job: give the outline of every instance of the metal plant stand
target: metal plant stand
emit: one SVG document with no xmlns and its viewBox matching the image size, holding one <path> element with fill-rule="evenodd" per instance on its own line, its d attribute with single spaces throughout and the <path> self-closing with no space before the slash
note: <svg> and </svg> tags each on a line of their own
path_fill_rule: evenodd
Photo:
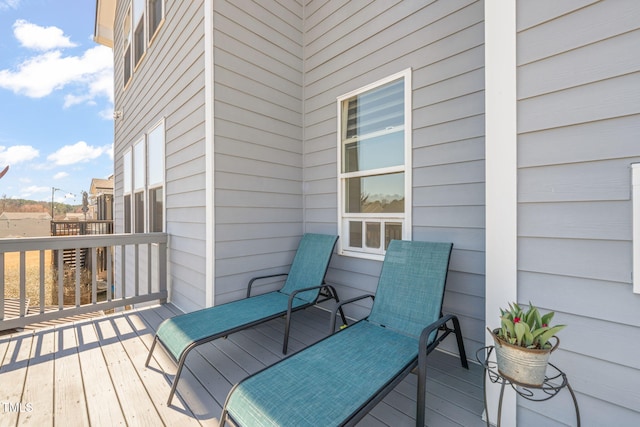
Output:
<svg viewBox="0 0 640 427">
<path fill-rule="evenodd" d="M 486 418 L 486 423 L 488 427 L 490 426 L 489 414 L 487 404 L 487 376 L 492 383 L 501 383 L 501 389 L 498 404 L 497 427 L 501 425 L 502 402 L 506 385 L 510 385 L 519 396 L 531 401 L 545 401 L 552 398 L 566 387 L 570 393 L 573 401 L 576 416 L 577 426 L 580 427 L 580 416 L 579 409 L 575 394 L 565 374 L 554 365 L 549 362 L 549 371 L 542 385 L 538 386 L 524 385 L 503 376 L 497 369 L 497 363 L 489 360 L 491 354 L 495 346 L 487 346 L 479 349 L 476 353 L 476 358 L 480 364 L 484 367 L 485 373 L 483 377 L 484 403 Z"/>
</svg>

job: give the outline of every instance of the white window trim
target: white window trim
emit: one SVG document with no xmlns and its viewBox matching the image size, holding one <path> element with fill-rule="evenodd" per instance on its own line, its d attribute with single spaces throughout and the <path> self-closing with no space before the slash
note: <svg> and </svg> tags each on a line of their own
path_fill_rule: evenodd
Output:
<svg viewBox="0 0 640 427">
<path fill-rule="evenodd" d="M 632 172 L 632 211 L 633 233 L 632 237 L 633 245 L 633 262 L 632 271 L 633 293 L 640 294 L 640 163 L 631 164 Z"/>
<path fill-rule="evenodd" d="M 132 232 L 137 234 L 136 227 L 138 219 L 136 208 L 136 195 L 142 192 L 143 210 L 143 233 L 147 232 L 148 228 L 148 215 L 147 211 L 148 206 L 147 195 L 147 152 L 146 135 L 143 135 L 137 142 L 133 144 L 133 169 L 132 184 L 133 190 L 131 207 L 132 205 Z M 136 183 L 136 173 L 140 167 L 142 170 L 142 178 L 143 182 L 141 186 Z M 136 156 L 136 148 L 141 145 L 142 146 L 141 165 L 138 162 L 138 156 Z"/>
<path fill-rule="evenodd" d="M 342 237 L 337 241 L 337 254 L 365 259 L 384 260 L 384 249 L 378 253 L 357 251 L 347 247 L 344 235 L 344 220 L 352 216 L 343 212 L 343 204 L 344 185 L 346 177 L 369 176 L 374 172 L 395 172 L 404 171 L 405 193 L 405 211 L 402 217 L 392 214 L 369 214 L 363 213 L 357 214 L 358 218 L 365 218 L 369 216 L 386 219 L 401 218 L 403 223 L 402 240 L 412 240 L 412 151 L 412 71 L 410 67 L 397 73 L 337 97 L 337 116 L 338 120 L 337 139 L 338 154 L 337 169 L 337 191 L 338 203 L 337 207 L 338 222 L 338 235 Z M 385 168 L 373 171 L 368 170 L 366 174 L 358 172 L 342 174 L 342 101 L 402 78 L 404 79 L 404 115 L 405 119 L 404 130 L 404 166 Z M 384 241 L 384 234 L 380 237 Z"/>
</svg>

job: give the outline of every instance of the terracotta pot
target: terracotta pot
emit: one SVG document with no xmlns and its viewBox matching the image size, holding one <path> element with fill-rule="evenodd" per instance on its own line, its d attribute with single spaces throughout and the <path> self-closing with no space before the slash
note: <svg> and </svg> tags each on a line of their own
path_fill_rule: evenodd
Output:
<svg viewBox="0 0 640 427">
<path fill-rule="evenodd" d="M 510 344 L 498 337 L 497 333 L 498 329 L 495 329 L 492 334 L 495 343 L 495 347 L 498 370 L 500 374 L 509 380 L 516 383 L 527 386 L 539 386 L 543 384 L 550 353 L 558 347 L 560 341 L 555 335 L 556 343 L 551 349 L 530 349 Z"/>
</svg>

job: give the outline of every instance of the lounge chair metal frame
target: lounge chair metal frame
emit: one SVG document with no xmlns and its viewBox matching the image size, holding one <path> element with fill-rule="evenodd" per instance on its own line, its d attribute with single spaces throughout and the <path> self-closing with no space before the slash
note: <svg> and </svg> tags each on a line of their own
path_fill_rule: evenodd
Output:
<svg viewBox="0 0 640 427">
<path fill-rule="evenodd" d="M 356 410 L 338 425 L 343 426 L 351 426 L 355 425 L 407 376 L 410 372 L 416 372 L 418 376 L 417 395 L 416 426 L 424 427 L 425 413 L 427 358 L 427 357 L 451 332 L 455 334 L 462 368 L 469 369 L 459 321 L 457 316 L 451 314 L 443 315 L 440 311 L 440 318 L 423 329 L 420 335 L 417 356 L 412 360 L 392 378 L 378 390 L 370 394 L 368 399 Z M 340 334 L 342 330 L 335 332 L 335 323 L 338 312 L 342 315 L 342 306 L 367 298 L 375 299 L 375 295 L 368 294 L 349 299 L 337 304 L 333 310 L 330 321 L 330 335 L 317 343 L 314 346 L 323 341 L 332 339 L 335 335 Z M 271 368 L 267 367 L 251 375 L 232 388 L 224 405 L 220 420 L 220 427 L 224 427 L 228 421 L 234 425 L 241 425 L 232 416 L 227 409 L 227 405 L 231 396 L 235 390 L 243 381 Z M 285 362 L 289 357 L 275 363 L 277 364 Z M 444 299 L 444 289 L 441 297 Z M 367 320 L 363 319 L 357 323 Z M 435 337 L 431 336 L 435 333 Z"/>
<path fill-rule="evenodd" d="M 212 334 L 191 343 L 183 349 L 178 360 L 169 350 L 162 341 L 157 333 L 156 333 L 145 362 L 145 367 L 147 367 L 150 361 L 157 343 L 159 343 L 165 352 L 177 365 L 177 369 L 167 401 L 169 407 L 177 389 L 178 382 L 190 351 L 201 345 L 243 330 L 280 317 L 285 317 L 285 328 L 283 344 L 283 354 L 287 354 L 292 313 L 332 299 L 338 304 L 340 303 L 337 293 L 334 287 L 325 283 L 324 278 L 322 284 L 318 286 L 303 288 L 292 291 L 288 296 L 288 305 L 286 310 L 275 312 L 271 315 L 263 317 L 255 321 L 241 324 L 236 327 L 227 329 L 218 333 Z M 297 295 L 304 292 L 316 290 L 320 290 L 313 301 L 293 307 L 293 303 Z M 247 287 L 247 298 L 251 298 L 251 290 L 254 283 L 259 280 L 278 277 L 287 277 L 290 273 L 280 273 L 255 277 L 249 280 Z M 346 324 L 346 319 L 341 306 L 338 309 L 342 319 Z M 325 276 L 329 263 L 328 261 L 324 272 Z M 283 289 L 281 289 L 273 292 L 279 292 Z"/>
</svg>

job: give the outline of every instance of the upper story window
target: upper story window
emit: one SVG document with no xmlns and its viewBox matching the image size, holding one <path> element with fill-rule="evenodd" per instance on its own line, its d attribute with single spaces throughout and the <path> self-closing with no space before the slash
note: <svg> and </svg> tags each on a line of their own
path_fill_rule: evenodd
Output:
<svg viewBox="0 0 640 427">
<path fill-rule="evenodd" d="M 133 11 L 134 33 L 133 37 L 134 43 L 134 66 L 136 68 L 145 52 L 146 45 L 145 40 L 145 33 L 144 29 L 145 25 L 145 21 L 144 17 L 145 13 L 145 0 L 133 0 Z"/>
<path fill-rule="evenodd" d="M 127 85 L 132 75 L 131 48 L 131 8 L 130 6 L 124 19 L 123 30 L 123 49 L 124 85 Z"/>
<path fill-rule="evenodd" d="M 382 259 L 390 241 L 394 239 L 410 240 L 411 233 L 411 70 L 406 70 L 338 98 L 338 177 L 339 247 L 339 254 L 376 259 Z"/>
<path fill-rule="evenodd" d="M 135 70 L 143 59 L 147 48 L 152 42 L 164 21 L 165 11 L 165 0 L 131 0 L 124 20 L 123 27 L 124 86 L 125 88 L 131 79 Z"/>
<path fill-rule="evenodd" d="M 164 17 L 164 0 L 147 0 L 147 5 L 149 36 L 150 44 L 160 26 L 161 23 Z"/>
</svg>

